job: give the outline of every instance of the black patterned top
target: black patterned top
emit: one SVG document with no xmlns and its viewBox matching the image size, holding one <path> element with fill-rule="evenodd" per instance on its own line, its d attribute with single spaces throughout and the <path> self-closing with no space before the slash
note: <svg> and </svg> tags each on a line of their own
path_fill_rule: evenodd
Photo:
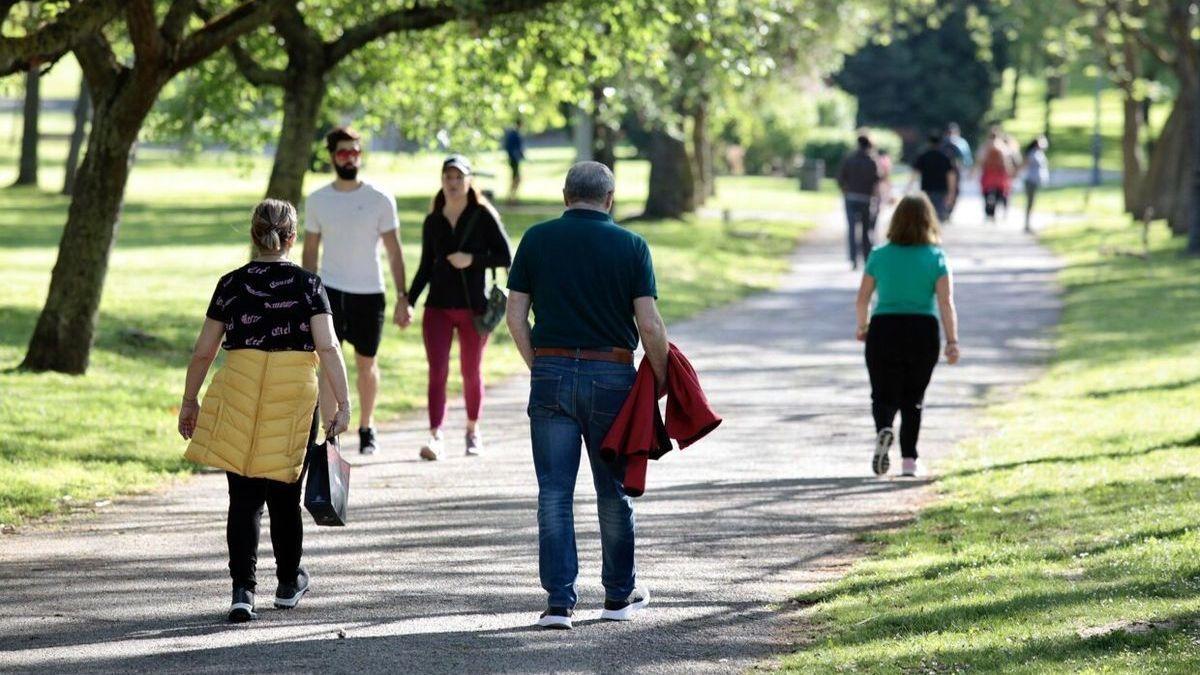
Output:
<svg viewBox="0 0 1200 675">
<path fill-rule="evenodd" d="M 252 262 L 220 277 L 206 313 L 207 317 L 223 323 L 225 328 L 224 348 L 228 350 L 241 349 L 257 349 L 265 351 L 315 351 L 310 323 L 312 315 L 332 313 L 321 278 L 288 261 L 273 262 Z"/>
</svg>

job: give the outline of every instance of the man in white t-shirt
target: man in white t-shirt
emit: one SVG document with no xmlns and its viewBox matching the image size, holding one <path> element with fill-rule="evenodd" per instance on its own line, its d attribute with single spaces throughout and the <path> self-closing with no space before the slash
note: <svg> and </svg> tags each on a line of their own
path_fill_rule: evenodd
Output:
<svg viewBox="0 0 1200 675">
<path fill-rule="evenodd" d="M 406 278 L 398 227 L 398 218 L 394 197 L 358 177 L 361 160 L 360 135 L 347 127 L 337 127 L 326 136 L 326 146 L 337 177 L 334 181 L 310 194 L 305 203 L 305 232 L 302 263 L 305 269 L 319 273 L 329 297 L 338 340 L 350 342 L 355 347 L 360 416 L 359 433 L 361 454 L 373 454 L 377 448 L 373 417 L 380 376 L 376 356 L 383 329 L 386 305 L 385 286 L 379 253 L 381 247 L 386 250 L 391 272 L 398 294 L 392 322 L 404 328 L 411 323 L 412 315 L 405 294 Z M 336 409 L 331 390 L 321 377 L 321 411 L 326 420 Z M 319 254 L 324 243 L 324 255 Z"/>
</svg>

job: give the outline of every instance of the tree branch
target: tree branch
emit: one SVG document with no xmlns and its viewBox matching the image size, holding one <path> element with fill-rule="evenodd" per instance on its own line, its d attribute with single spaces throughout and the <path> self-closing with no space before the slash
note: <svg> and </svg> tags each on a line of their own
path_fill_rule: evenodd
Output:
<svg viewBox="0 0 1200 675">
<path fill-rule="evenodd" d="M 1173 66 L 1174 60 L 1170 53 L 1160 45 L 1151 40 L 1144 30 L 1138 30 L 1132 27 L 1126 19 L 1123 8 L 1114 3 L 1113 0 L 1106 0 L 1104 5 L 1115 17 L 1126 40 L 1132 38 L 1145 50 L 1164 65 Z M 1081 0 L 1075 0 L 1080 6 L 1084 6 Z"/>
<path fill-rule="evenodd" d="M 198 0 L 175 0 L 171 5 L 162 24 L 161 33 L 166 41 L 173 45 L 178 43 L 189 20 L 198 5 Z"/>
<path fill-rule="evenodd" d="M 206 25 L 186 37 L 181 44 L 178 55 L 172 67 L 175 73 L 184 70 L 230 44 L 240 36 L 270 21 L 274 15 L 284 7 L 295 2 L 295 0 L 246 0 L 228 12 L 206 23 Z"/>
<path fill-rule="evenodd" d="M 162 34 L 159 32 L 152 0 L 128 0 L 126 4 L 125 19 L 128 27 L 130 39 L 134 48 L 136 63 L 143 64 L 152 64 L 160 61 L 165 49 L 165 45 Z"/>
<path fill-rule="evenodd" d="M 51 23 L 35 33 L 19 37 L 0 37 L 0 76 L 28 69 L 31 63 L 54 60 L 60 57 L 82 36 L 97 32 L 106 24 L 115 17 L 122 4 L 121 0 L 81 0 L 68 8 Z"/>
<path fill-rule="evenodd" d="M 108 41 L 100 30 L 78 39 L 73 48 L 88 86 L 93 101 L 99 102 L 104 99 L 103 93 L 111 87 L 123 68 L 119 63 Z"/>
<path fill-rule="evenodd" d="M 266 67 L 257 62 L 241 44 L 236 40 L 227 47 L 234 60 L 238 71 L 249 83 L 257 87 L 272 86 L 283 87 L 286 83 L 286 74 L 284 70 Z"/>
<path fill-rule="evenodd" d="M 487 4 L 486 9 L 476 14 L 464 14 L 452 7 L 443 5 L 432 7 L 418 6 L 386 13 L 372 20 L 346 29 L 337 40 L 327 45 L 330 65 L 335 64 L 373 40 L 398 32 L 427 30 L 469 16 L 490 17 L 533 10 L 560 0 L 496 0 Z"/>
<path fill-rule="evenodd" d="M 285 72 L 281 69 L 273 69 L 260 65 L 238 39 L 234 40 L 227 47 L 240 74 L 251 84 L 258 87 L 269 86 L 283 86 L 285 82 Z M 195 14 L 208 24 L 213 18 L 212 12 L 198 3 L 194 9 Z"/>
</svg>

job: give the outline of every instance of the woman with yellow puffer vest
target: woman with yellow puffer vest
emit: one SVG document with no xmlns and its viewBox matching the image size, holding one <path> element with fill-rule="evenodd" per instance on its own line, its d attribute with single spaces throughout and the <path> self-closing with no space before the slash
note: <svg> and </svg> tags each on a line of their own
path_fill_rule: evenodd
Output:
<svg viewBox="0 0 1200 675">
<path fill-rule="evenodd" d="M 325 433 L 334 437 L 348 427 L 350 412 L 346 370 L 333 327 L 329 302 L 320 278 L 287 259 L 296 237 L 297 213 L 292 203 L 268 198 L 254 208 L 250 230 L 256 255 L 251 262 L 223 276 L 216 286 L 187 373 L 178 422 L 179 433 L 190 442 L 185 456 L 192 461 L 226 471 L 230 500 L 226 531 L 234 593 L 228 619 L 237 623 L 255 618 L 256 561 L 263 504 L 269 509 L 278 580 L 275 607 L 293 608 L 309 588 L 309 576 L 300 565 L 302 538 L 300 478 L 307 448 L 316 439 L 317 364 L 333 386 L 339 406 Z M 226 362 L 213 378 L 201 405 L 196 397 L 221 346 L 227 350 Z"/>
</svg>

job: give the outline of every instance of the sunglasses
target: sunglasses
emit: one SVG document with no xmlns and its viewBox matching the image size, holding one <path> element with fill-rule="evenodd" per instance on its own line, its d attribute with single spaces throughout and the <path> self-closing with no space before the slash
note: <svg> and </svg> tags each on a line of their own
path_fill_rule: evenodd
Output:
<svg viewBox="0 0 1200 675">
<path fill-rule="evenodd" d="M 334 155 L 337 160 L 346 160 L 359 157 L 361 154 L 361 150 L 357 149 L 340 149 L 335 152 Z"/>
</svg>

